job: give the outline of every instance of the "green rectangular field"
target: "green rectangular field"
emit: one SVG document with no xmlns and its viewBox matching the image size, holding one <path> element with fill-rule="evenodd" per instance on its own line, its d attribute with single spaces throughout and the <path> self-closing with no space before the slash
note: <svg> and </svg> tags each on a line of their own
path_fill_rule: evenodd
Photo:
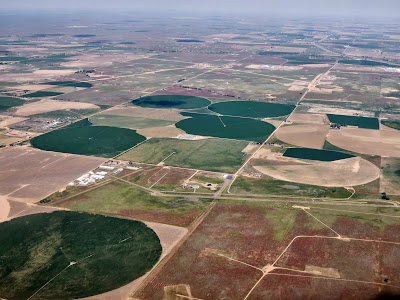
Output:
<svg viewBox="0 0 400 300">
<path fill-rule="evenodd" d="M 165 165 L 220 172 L 234 173 L 244 162 L 247 156 L 242 150 L 248 145 L 248 142 L 231 140 L 218 139 L 190 140 L 183 140 L 163 138 L 153 138 L 118 157 L 119 159 L 152 164 L 157 164 L 163 161 Z"/>
<path fill-rule="evenodd" d="M 343 115 L 327 114 L 328 118 L 329 118 L 330 122 L 340 124 L 348 125 L 352 126 L 356 126 L 360 128 L 373 129 L 379 130 L 379 122 L 377 118 L 364 117 L 352 116 Z"/>
<path fill-rule="evenodd" d="M 127 183 L 118 181 L 115 181 L 59 202 L 55 205 L 73 210 L 108 215 L 128 217 L 147 221 L 158 222 L 184 227 L 189 226 L 194 219 L 205 210 L 211 200 L 205 199 L 194 201 L 181 197 L 159 197 L 151 195 L 150 193 Z"/>
</svg>

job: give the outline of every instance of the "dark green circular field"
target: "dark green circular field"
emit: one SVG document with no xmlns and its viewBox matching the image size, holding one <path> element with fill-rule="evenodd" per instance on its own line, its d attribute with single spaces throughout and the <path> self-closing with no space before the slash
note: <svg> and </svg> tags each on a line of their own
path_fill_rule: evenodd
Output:
<svg viewBox="0 0 400 300">
<path fill-rule="evenodd" d="M 120 287 L 140 277 L 150 270 L 159 259 L 162 251 L 158 236 L 142 222 L 77 212 L 58 211 L 51 213 L 31 215 L 14 219 L 0 224 L 0 297 L 8 299 L 73 299 L 97 295 Z"/>
<path fill-rule="evenodd" d="M 197 135 L 246 140 L 260 142 L 264 141 L 275 129 L 275 128 L 272 124 L 258 120 L 247 118 L 209 115 L 182 113 L 182 115 L 191 116 L 190 118 L 179 121 L 175 126 L 190 134 Z"/>
<path fill-rule="evenodd" d="M 148 96 L 131 101 L 135 105 L 148 108 L 167 108 L 186 109 L 190 109 L 206 107 L 212 103 L 209 100 L 201 97 L 181 95 L 156 95 L 154 96 Z"/>
<path fill-rule="evenodd" d="M 81 127 L 69 127 L 53 131 L 34 138 L 31 141 L 32 146 L 43 150 L 67 153 L 105 157 L 113 157 L 124 151 L 145 140 L 147 138 L 135 132 L 135 130 L 105 126 L 85 126 Z"/>
<path fill-rule="evenodd" d="M 226 102 L 222 102 L 213 104 L 208 107 L 211 110 L 217 113 L 224 115 L 238 116 L 256 118 L 260 118 L 275 117 L 282 116 L 290 114 L 293 110 L 295 106 L 291 105 L 272 103 L 249 101 L 230 101 Z"/>
</svg>

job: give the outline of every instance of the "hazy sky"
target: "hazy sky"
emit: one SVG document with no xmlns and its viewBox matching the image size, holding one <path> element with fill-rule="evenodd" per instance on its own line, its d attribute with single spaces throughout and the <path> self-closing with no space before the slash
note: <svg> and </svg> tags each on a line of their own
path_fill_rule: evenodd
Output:
<svg viewBox="0 0 400 300">
<path fill-rule="evenodd" d="M 245 13 L 274 14 L 309 15 L 343 15 L 347 16 L 351 15 L 364 16 L 384 16 L 399 17 L 400 13 L 400 0 L 167 0 L 169 1 L 161 0 L 0 0 L 2 10 L 35 10 L 62 9 L 80 9 L 85 10 L 90 9 L 99 10 L 97 9 L 118 10 L 166 10 L 174 12 L 184 11 L 184 12 L 219 13 Z"/>
</svg>

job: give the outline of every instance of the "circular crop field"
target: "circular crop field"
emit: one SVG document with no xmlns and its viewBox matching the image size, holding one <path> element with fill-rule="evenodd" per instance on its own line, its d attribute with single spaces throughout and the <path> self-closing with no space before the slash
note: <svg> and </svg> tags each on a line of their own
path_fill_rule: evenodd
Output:
<svg viewBox="0 0 400 300">
<path fill-rule="evenodd" d="M 217 113 L 224 115 L 238 116 L 256 118 L 260 118 L 275 117 L 287 115 L 293 111 L 294 107 L 293 105 L 289 105 L 283 104 L 260 102 L 250 101 L 229 101 L 227 102 L 222 102 L 213 104 L 208 107 L 211 110 Z"/>
<path fill-rule="evenodd" d="M 192 117 L 190 118 L 179 121 L 175 126 L 190 134 L 196 135 L 217 137 L 246 140 L 260 142 L 264 141 L 275 129 L 273 125 L 269 123 L 249 118 L 222 116 L 195 114 L 189 114 L 185 114 Z"/>
<path fill-rule="evenodd" d="M 8 299 L 73 299 L 97 295 L 120 287 L 142 276 L 153 267 L 160 257 L 162 249 L 158 236 L 142 222 L 77 212 L 58 211 L 51 213 L 31 215 L 14 219 L 0 224 L 0 297 Z"/>
<path fill-rule="evenodd" d="M 113 157 L 124 151 L 145 140 L 146 138 L 138 133 L 134 130 L 105 126 L 85 126 L 81 127 L 69 127 L 53 131 L 34 138 L 31 141 L 32 146 L 43 150 L 67 153 L 105 157 Z"/>
<path fill-rule="evenodd" d="M 131 101 L 135 105 L 148 108 L 167 108 L 188 109 L 201 108 L 210 105 L 211 103 L 209 100 L 204 98 L 195 96 L 177 95 L 156 95 L 152 96 L 148 96 Z"/>
</svg>

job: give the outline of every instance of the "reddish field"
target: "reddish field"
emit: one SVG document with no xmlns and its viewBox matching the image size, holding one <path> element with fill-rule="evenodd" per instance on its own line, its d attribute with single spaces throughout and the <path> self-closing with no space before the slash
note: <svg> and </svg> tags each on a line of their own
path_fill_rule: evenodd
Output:
<svg viewBox="0 0 400 300">
<path fill-rule="evenodd" d="M 344 212 L 314 209 L 305 210 L 283 206 L 250 203 L 244 204 L 218 204 L 214 208 L 188 239 L 159 271 L 139 290 L 132 296 L 136 299 L 163 299 L 165 287 L 170 286 L 168 296 L 179 294 L 201 299 L 243 299 L 248 295 L 248 299 L 336 299 L 340 298 L 353 299 L 371 299 L 383 294 L 400 294 L 400 230 L 399 219 L 378 215 L 374 215 L 376 211 L 358 215 Z M 320 223 L 317 219 L 325 220 L 330 228 Z M 185 289 L 181 288 L 171 288 L 178 285 L 185 285 Z M 353 240 L 354 238 L 372 240 L 368 241 Z M 384 243 L 379 241 L 390 241 L 395 243 Z M 272 270 L 265 271 L 272 264 Z M 395 211 L 385 213 L 395 215 Z"/>
</svg>

